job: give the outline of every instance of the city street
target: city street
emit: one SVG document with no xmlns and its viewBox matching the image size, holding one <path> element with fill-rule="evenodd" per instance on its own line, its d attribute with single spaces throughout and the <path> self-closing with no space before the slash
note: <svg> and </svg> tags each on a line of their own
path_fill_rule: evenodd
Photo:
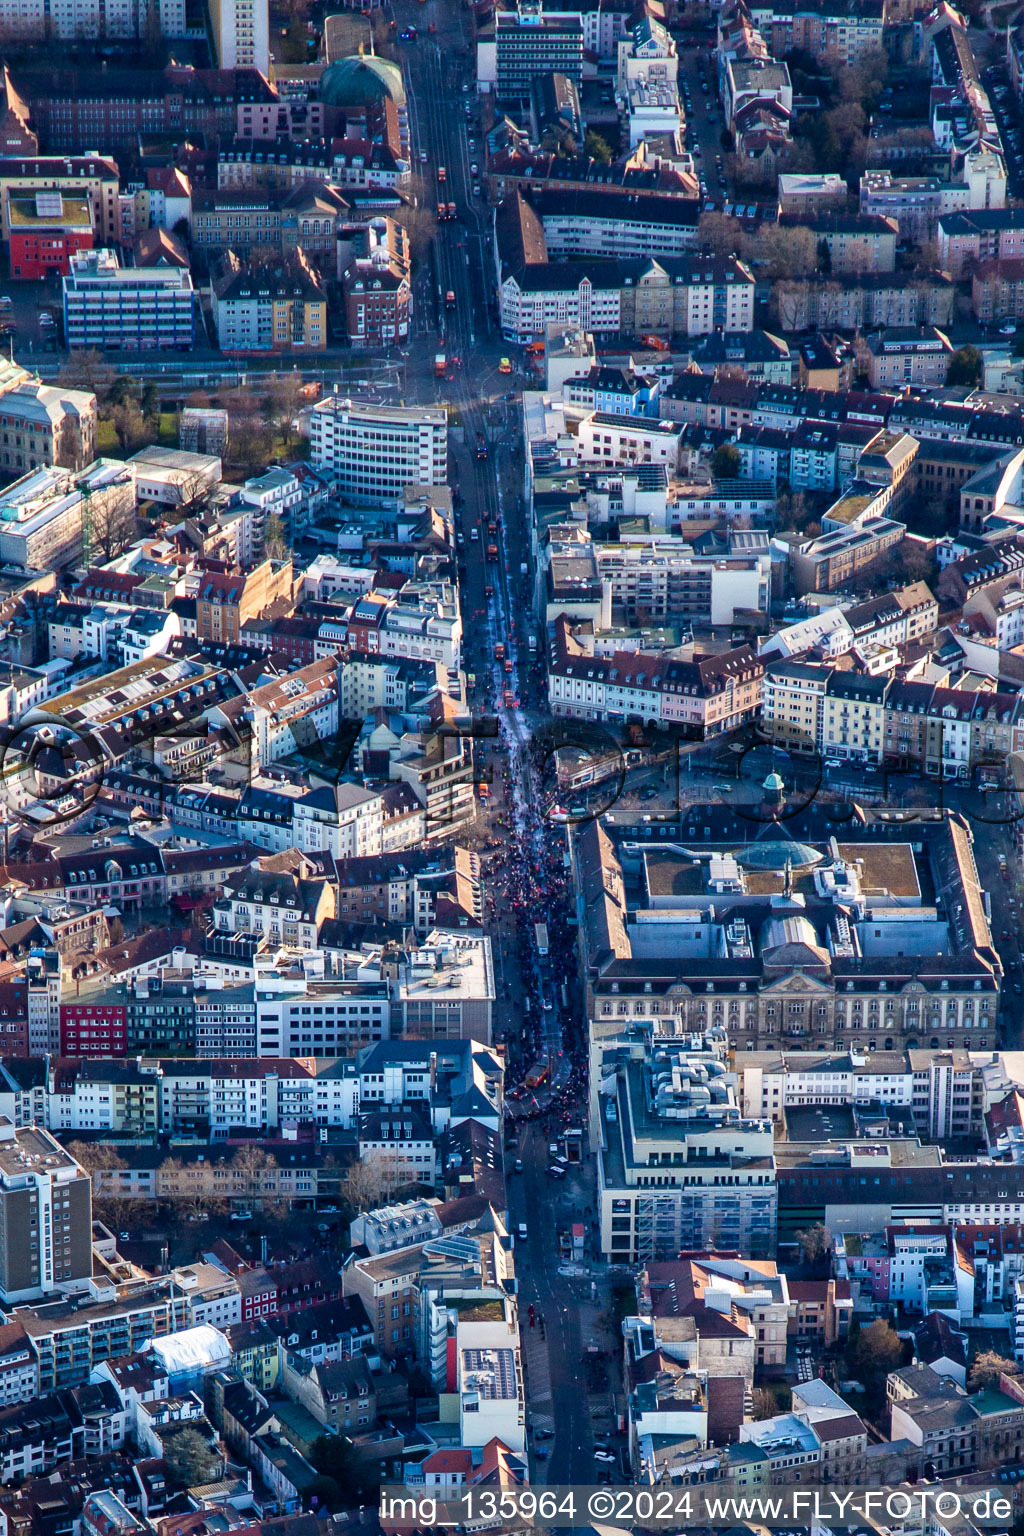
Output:
<svg viewBox="0 0 1024 1536">
<path fill-rule="evenodd" d="M 554 1100 L 571 1067 L 565 1038 L 564 971 L 544 962 L 532 943 L 532 923 L 555 917 L 548 869 L 560 871 L 565 832 L 542 818 L 529 746 L 529 709 L 543 703 L 543 673 L 527 643 L 533 627 L 522 570 L 528 551 L 523 507 L 517 378 L 498 371 L 505 347 L 496 333 L 489 209 L 472 194 L 476 103 L 465 12 L 434 1 L 399 0 L 389 12 L 401 29 L 413 25 L 419 34 L 403 56 L 409 90 L 411 148 L 430 202 L 455 200 L 458 219 L 437 223 L 428 249 L 416 247 L 416 312 L 406 378 L 406 399 L 445 403 L 450 411 L 451 482 L 455 496 L 464 628 L 464 670 L 473 680 L 468 698 L 474 718 L 497 716 L 499 734 L 475 742 L 478 777 L 491 773 L 488 801 L 480 816 L 484 843 L 496 841 L 496 850 L 485 854 L 499 996 L 495 1028 L 508 1047 L 511 1072 L 521 1081 L 530 1054 L 549 1063 L 551 1081 L 540 1094 Z M 590 1158 L 562 1182 L 547 1177 L 549 1129 L 535 1123 L 520 1128 L 520 1150 L 508 1149 L 507 1167 L 521 1155 L 525 1172 L 509 1178 L 510 1224 L 526 1221 L 531 1236 L 517 1251 L 530 1430 L 554 1431 L 532 1470 L 538 1480 L 549 1465 L 561 1481 L 588 1481 L 594 1476 L 593 1439 L 580 1367 L 584 1348 L 582 1293 L 590 1283 L 561 1274 L 557 1233 L 595 1202 Z M 450 362 L 451 381 L 434 378 L 434 355 L 442 350 Z M 531 1302 L 544 1326 L 526 1326 Z M 496 545 L 497 559 L 487 559 L 487 545 Z"/>
</svg>

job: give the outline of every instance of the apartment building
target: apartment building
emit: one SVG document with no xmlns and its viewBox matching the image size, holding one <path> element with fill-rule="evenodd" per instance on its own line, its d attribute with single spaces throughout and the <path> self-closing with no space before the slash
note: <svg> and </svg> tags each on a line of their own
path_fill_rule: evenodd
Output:
<svg viewBox="0 0 1024 1536">
<path fill-rule="evenodd" d="M 830 330 L 857 331 L 874 327 L 931 325 L 948 328 L 954 317 L 955 287 L 948 277 L 938 272 L 924 276 L 870 271 L 846 275 L 841 285 L 826 277 L 812 277 L 775 284 L 772 300 L 779 327 L 785 331 Z"/>
<path fill-rule="evenodd" d="M 1024 209 L 1018 208 L 981 209 L 951 213 L 940 217 L 937 226 L 937 241 L 941 266 L 956 282 L 968 276 L 979 266 L 992 261 L 1018 261 L 1024 257 Z"/>
<path fill-rule="evenodd" d="M 215 321 L 221 349 L 226 353 L 313 352 L 325 350 L 328 343 L 326 295 L 321 282 L 299 248 L 282 265 L 247 269 L 229 259 L 227 275 L 215 285 Z"/>
<path fill-rule="evenodd" d="M 577 193 L 569 206 L 563 193 L 542 191 L 530 197 L 531 205 L 543 225 L 549 261 L 602 258 L 679 257 L 695 246 L 699 211 L 698 200 L 651 196 L 638 201 L 626 191 L 602 190 Z"/>
<path fill-rule="evenodd" d="M 525 342 L 545 335 L 548 324 L 560 324 L 602 335 L 705 335 L 715 331 L 744 332 L 753 329 L 753 277 L 748 268 L 734 257 L 683 255 L 591 261 L 595 244 L 629 245 L 629 238 L 612 227 L 622 217 L 645 226 L 645 204 L 617 194 L 594 193 L 586 204 L 587 224 L 567 222 L 558 199 L 539 204 L 549 210 L 545 223 L 535 207 L 517 190 L 501 201 L 495 215 L 495 255 L 502 329 L 510 340 Z M 547 223 L 551 224 L 555 239 L 571 242 L 576 260 L 549 260 Z M 680 220 L 692 219 L 697 207 L 683 202 Z"/>
<path fill-rule="evenodd" d="M 64 192 L 87 200 L 93 215 L 97 240 L 105 244 L 118 238 L 118 209 L 119 169 L 114 160 L 106 156 L 51 156 L 27 155 L 19 158 L 11 157 L 0 159 L 0 234 L 6 242 L 12 233 L 11 200 L 41 189 Z"/>
<path fill-rule="evenodd" d="M 9 191 L 7 199 L 7 216 L 10 227 L 8 246 L 11 277 L 27 279 L 43 279 L 66 275 L 75 254 L 93 249 L 95 234 L 91 203 L 85 193 L 26 188 L 15 193 Z"/>
<path fill-rule="evenodd" d="M 605 721 L 640 720 L 659 726 L 680 726 L 697 739 L 705 739 L 755 718 L 760 706 L 763 666 L 747 647 L 713 656 L 694 656 L 690 661 L 629 651 L 594 657 L 574 641 L 568 621 L 564 617 L 556 622 L 556 638 L 549 664 L 548 698 L 554 716 Z"/>
<path fill-rule="evenodd" d="M 92 1277 L 92 1194 L 90 1177 L 49 1133 L 31 1126 L 18 1129 L 5 1116 L 0 1121 L 0 1294 L 7 1305 L 85 1287 Z"/>
<path fill-rule="evenodd" d="M 269 24 L 268 7 L 259 0 L 211 0 L 210 17 L 213 45 L 217 63 L 221 70 L 245 68 L 256 70 L 265 76 L 270 74 Z"/>
<path fill-rule="evenodd" d="M 869 381 L 874 390 L 897 389 L 912 384 L 935 387 L 945 383 L 953 348 L 947 335 L 935 327 L 923 326 L 918 328 L 894 328 L 868 337 L 866 344 Z"/>
<path fill-rule="evenodd" d="M 247 574 L 201 573 L 196 596 L 196 631 L 199 638 L 231 644 L 238 642 L 243 624 L 259 615 L 277 601 L 291 598 L 293 582 L 292 564 L 290 560 L 280 562 L 267 559 Z"/>
</svg>

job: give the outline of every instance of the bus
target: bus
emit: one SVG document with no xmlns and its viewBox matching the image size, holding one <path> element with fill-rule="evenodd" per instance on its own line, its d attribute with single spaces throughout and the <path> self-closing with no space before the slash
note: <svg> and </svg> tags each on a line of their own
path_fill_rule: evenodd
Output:
<svg viewBox="0 0 1024 1536">
<path fill-rule="evenodd" d="M 545 923 L 537 922 L 534 927 L 536 948 L 539 956 L 546 957 L 549 952 L 549 946 L 548 931 Z"/>
</svg>

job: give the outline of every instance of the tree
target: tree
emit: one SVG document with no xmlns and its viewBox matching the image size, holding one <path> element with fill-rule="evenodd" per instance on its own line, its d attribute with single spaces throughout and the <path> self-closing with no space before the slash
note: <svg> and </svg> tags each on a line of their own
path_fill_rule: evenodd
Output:
<svg viewBox="0 0 1024 1536">
<path fill-rule="evenodd" d="M 776 525 L 779 531 L 788 531 L 803 532 L 813 513 L 813 508 L 805 492 L 791 492 L 783 489 L 777 496 L 774 510 Z"/>
<path fill-rule="evenodd" d="M 333 1434 L 318 1437 L 311 1448 L 310 1461 L 321 1476 L 332 1479 L 339 1489 L 342 1507 L 349 1508 L 368 1501 L 370 1486 L 370 1464 L 362 1461 L 356 1454 L 350 1440 L 345 1435 Z"/>
<path fill-rule="evenodd" d="M 824 1224 L 819 1222 L 808 1229 L 798 1231 L 796 1235 L 801 1247 L 805 1262 L 815 1264 L 831 1255 L 832 1248 L 832 1234 Z"/>
<path fill-rule="evenodd" d="M 176 1214 L 182 1218 L 207 1216 L 224 1211 L 224 1203 L 210 1191 L 208 1170 L 206 1164 L 184 1163 L 180 1158 L 169 1156 L 161 1163 L 158 1170 L 158 1186 L 161 1198 L 173 1200 Z"/>
<path fill-rule="evenodd" d="M 710 466 L 712 477 L 716 480 L 731 480 L 739 477 L 742 461 L 740 453 L 732 443 L 722 443 L 714 451 L 711 457 Z"/>
<path fill-rule="evenodd" d="M 767 267 L 771 276 L 779 278 L 796 278 L 806 276 L 816 270 L 818 256 L 817 243 L 811 230 L 802 226 L 791 227 L 774 224 L 763 227 L 759 237 L 759 257 Z"/>
<path fill-rule="evenodd" d="M 978 347 L 968 344 L 954 352 L 950 360 L 946 381 L 947 386 L 975 386 L 981 382 L 983 361 Z"/>
<path fill-rule="evenodd" d="M 137 522 L 134 498 L 117 496 L 115 487 L 107 493 L 93 496 L 89 504 L 90 552 L 93 558 L 99 557 L 104 562 L 115 558 L 133 542 L 137 533 Z"/>
<path fill-rule="evenodd" d="M 267 520 L 264 530 L 264 554 L 275 560 L 283 559 L 287 557 L 289 550 L 286 539 L 284 523 L 278 515 L 272 514 Z"/>
<path fill-rule="evenodd" d="M 309 61 L 309 53 L 308 49 L 309 37 L 308 29 L 304 21 L 297 17 L 290 24 L 281 40 L 282 61 L 287 64 L 301 64 Z"/>
<path fill-rule="evenodd" d="M 229 436 L 232 460 L 249 473 L 265 469 L 272 455 L 272 435 L 256 410 L 237 414 L 232 414 L 229 421 Z"/>
<path fill-rule="evenodd" d="M 146 418 L 155 418 L 159 421 L 160 411 L 160 397 L 158 387 L 151 382 L 146 384 L 142 394 L 141 406 L 143 414 Z"/>
<path fill-rule="evenodd" d="M 828 121 L 838 144 L 841 156 L 846 160 L 857 138 L 862 137 L 866 120 L 864 110 L 858 101 L 845 101 L 828 113 Z"/>
<path fill-rule="evenodd" d="M 173 1477 L 186 1488 L 211 1482 L 219 1475 L 222 1464 L 221 1457 L 211 1447 L 196 1428 L 187 1425 L 174 1435 L 164 1439 L 164 1460 Z"/>
<path fill-rule="evenodd" d="M 90 1176 L 92 1182 L 94 1214 L 117 1234 L 139 1217 L 143 1203 L 140 1199 L 120 1189 L 120 1180 L 112 1177 L 128 1170 L 128 1164 L 110 1144 L 75 1141 L 67 1145 L 67 1151 Z"/>
<path fill-rule="evenodd" d="M 852 1375 L 863 1382 L 870 1395 L 877 1395 L 887 1374 L 902 1364 L 904 1353 L 904 1347 L 896 1332 L 885 1319 L 877 1319 L 859 1332 L 855 1340 L 851 1341 L 849 1356 Z"/>
<path fill-rule="evenodd" d="M 752 1393 L 753 1413 L 754 1420 L 762 1420 L 773 1417 L 779 1410 L 779 1405 L 773 1393 L 768 1389 L 762 1386 L 755 1386 Z"/>
<path fill-rule="evenodd" d="M 132 400 L 114 406 L 110 411 L 109 416 L 123 453 L 131 453 L 156 437 L 151 422 L 147 421 L 137 403 Z"/>
<path fill-rule="evenodd" d="M 545 129 L 541 138 L 541 149 L 543 153 L 551 154 L 560 159 L 575 157 L 579 152 L 579 147 L 575 137 L 567 128 L 551 123 Z"/>
<path fill-rule="evenodd" d="M 287 1201 L 280 1196 L 278 1185 L 279 1165 L 275 1157 L 259 1145 L 250 1143 L 242 1147 L 234 1156 L 230 1166 L 232 1193 L 235 1198 L 241 1198 L 261 1209 L 266 1216 L 276 1219 L 287 1212 Z"/>
<path fill-rule="evenodd" d="M 348 1205 L 357 1212 L 372 1209 L 387 1200 L 402 1186 L 411 1182 L 407 1163 L 394 1153 L 378 1152 L 370 1156 L 360 1158 L 351 1164 L 342 1183 L 342 1193 Z"/>
<path fill-rule="evenodd" d="M 746 246 L 746 236 L 742 224 L 736 219 L 722 213 L 709 211 L 701 214 L 697 228 L 697 242 L 700 247 L 718 256 L 740 253 Z"/>
<path fill-rule="evenodd" d="M 58 374 L 58 381 L 67 387 L 91 390 L 100 399 L 105 397 L 116 377 L 114 369 L 104 361 L 101 353 L 93 348 L 74 352 L 61 367 Z"/>
<path fill-rule="evenodd" d="M 599 134 L 593 131 L 588 131 L 585 140 L 585 154 L 591 159 L 607 164 L 611 163 L 613 157 L 611 148 L 607 141 Z"/>
<path fill-rule="evenodd" d="M 196 504 L 207 499 L 210 487 L 206 477 L 201 470 L 193 470 L 184 475 L 178 486 L 178 505 L 185 511 L 192 511 L 196 509 Z"/>
<path fill-rule="evenodd" d="M 128 375 L 119 375 L 113 381 L 107 393 L 106 399 L 109 406 L 139 405 L 142 398 L 142 388 L 137 379 Z"/>
<path fill-rule="evenodd" d="M 985 1388 L 998 1386 L 1001 1375 L 1017 1378 L 1021 1376 L 1021 1366 L 1014 1360 L 1000 1355 L 997 1351 L 990 1349 L 979 1353 L 975 1358 L 969 1373 L 967 1383 L 969 1391 L 974 1392 Z"/>
<path fill-rule="evenodd" d="M 306 1509 L 326 1509 L 332 1513 L 344 1508 L 340 1487 L 335 1478 L 320 1473 L 303 1491 L 303 1502 Z"/>
</svg>

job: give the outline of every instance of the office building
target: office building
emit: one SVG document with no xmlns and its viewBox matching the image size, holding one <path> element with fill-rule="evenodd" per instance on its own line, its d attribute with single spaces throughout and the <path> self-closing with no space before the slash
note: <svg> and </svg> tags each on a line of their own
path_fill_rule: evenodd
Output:
<svg viewBox="0 0 1024 1536">
<path fill-rule="evenodd" d="M 443 408 L 375 406 L 333 395 L 315 405 L 311 413 L 311 461 L 315 469 L 331 477 L 340 496 L 356 504 L 393 504 L 410 484 L 440 485 L 445 482 L 447 471 L 447 413 Z"/>
<path fill-rule="evenodd" d="M 82 348 L 105 350 L 191 350 L 195 343 L 197 303 L 189 271 L 170 266 L 122 268 L 115 252 L 102 248 L 71 257 L 69 274 L 63 279 L 65 337 L 69 351 Z"/>
</svg>

